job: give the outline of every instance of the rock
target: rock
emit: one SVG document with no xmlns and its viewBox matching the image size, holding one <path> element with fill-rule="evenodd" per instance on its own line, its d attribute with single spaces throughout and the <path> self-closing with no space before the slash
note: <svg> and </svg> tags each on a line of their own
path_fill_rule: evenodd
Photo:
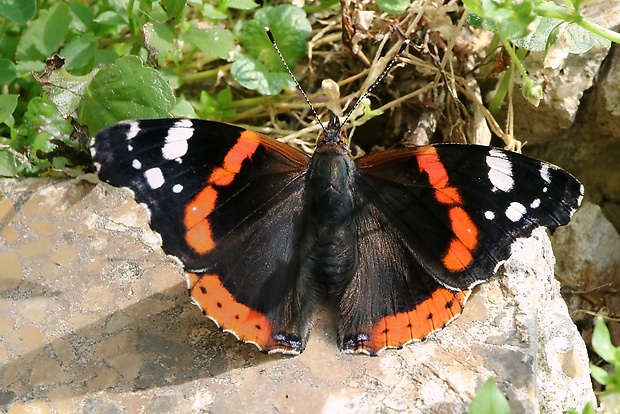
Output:
<svg viewBox="0 0 620 414">
<path fill-rule="evenodd" d="M 475 289 L 460 318 L 424 342 L 411 344 L 400 350 L 388 350 L 376 358 L 343 354 L 338 351 L 331 316 L 323 310 L 318 313 L 306 351 L 297 357 L 268 356 L 220 331 L 189 302 L 181 268 L 162 252 L 147 225 L 147 213 L 124 191 L 100 183 L 42 180 L 0 180 L 0 205 L 5 213 L 0 218 L 0 243 L 8 254 L 16 254 L 19 266 L 0 304 L 0 353 L 3 359 L 0 380 L 2 409 L 26 410 L 44 401 L 52 411 L 74 406 L 78 412 L 110 410 L 134 412 L 171 408 L 181 413 L 196 410 L 219 412 L 377 412 L 444 413 L 465 412 L 474 394 L 492 376 L 516 413 L 557 413 L 572 407 L 581 410 L 587 401 L 594 400 L 584 344 L 569 316 L 553 274 L 553 258 L 549 240 L 543 229 L 515 245 L 513 257 L 507 261 L 501 275 Z M 46 379 L 44 387 L 31 384 L 31 377 L 42 361 L 48 361 L 61 376 Z M 25 352 L 14 333 L 27 328 L 42 339 Z M 37 298 L 37 318 L 26 317 L 19 312 Z M 106 301 L 96 300 L 97 306 L 90 306 L 86 299 L 91 291 L 105 292 Z M 58 255 L 61 249 L 75 249 L 78 254 Z M 32 255 L 23 246 L 35 246 Z M 63 257 L 62 262 L 53 262 L 51 257 Z"/>
</svg>

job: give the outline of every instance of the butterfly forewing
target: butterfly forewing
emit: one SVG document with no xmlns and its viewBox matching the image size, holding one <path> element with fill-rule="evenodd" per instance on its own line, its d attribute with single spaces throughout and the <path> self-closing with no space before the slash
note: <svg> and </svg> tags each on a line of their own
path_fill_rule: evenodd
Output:
<svg viewBox="0 0 620 414">
<path fill-rule="evenodd" d="M 308 159 L 303 153 L 270 138 L 230 125 L 207 121 L 180 119 L 159 119 L 123 122 L 97 134 L 94 145 L 94 159 L 100 166 L 100 179 L 114 185 L 131 188 L 138 202 L 146 204 L 151 216 L 151 227 L 161 235 L 164 250 L 182 261 L 188 273 L 190 293 L 194 301 L 223 328 L 267 351 L 299 352 L 303 348 L 309 312 L 301 308 L 311 308 L 304 302 L 316 294 L 309 294 L 311 281 L 299 281 L 299 239 L 302 235 L 304 180 Z"/>
</svg>

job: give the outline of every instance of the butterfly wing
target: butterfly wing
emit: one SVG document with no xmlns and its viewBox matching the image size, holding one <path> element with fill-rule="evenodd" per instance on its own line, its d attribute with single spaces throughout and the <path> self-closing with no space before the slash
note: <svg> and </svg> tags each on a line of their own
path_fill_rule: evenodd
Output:
<svg viewBox="0 0 620 414">
<path fill-rule="evenodd" d="M 420 339 L 433 330 L 441 328 L 459 314 L 469 289 L 493 275 L 501 262 L 508 258 L 513 240 L 529 236 L 534 229 L 541 226 L 552 228 L 566 224 L 580 203 L 583 193 L 582 185 L 568 173 L 549 164 L 518 154 L 481 146 L 445 144 L 421 148 L 372 154 L 355 161 L 360 173 L 355 178 L 359 256 L 361 262 L 351 284 L 343 294 L 340 307 L 341 321 L 340 331 L 341 345 L 345 350 L 375 353 L 386 347 L 397 347 L 414 339 Z M 377 290 L 385 294 L 367 307 L 354 306 L 365 301 L 363 296 Z M 382 256 L 378 257 L 374 252 L 381 245 Z"/>
<path fill-rule="evenodd" d="M 100 166 L 99 178 L 113 185 L 131 188 L 138 202 L 145 204 L 150 212 L 152 228 L 161 235 L 163 251 L 181 260 L 188 274 L 189 291 L 194 302 L 223 329 L 231 332 L 244 341 L 253 343 L 263 350 L 297 353 L 303 349 L 308 328 L 310 291 L 316 289 L 308 278 L 300 277 L 299 241 L 304 231 L 303 208 L 304 180 L 308 159 L 304 154 L 271 138 L 230 125 L 210 121 L 179 119 L 160 119 L 123 122 L 101 132 L 95 137 L 94 158 Z"/>
</svg>

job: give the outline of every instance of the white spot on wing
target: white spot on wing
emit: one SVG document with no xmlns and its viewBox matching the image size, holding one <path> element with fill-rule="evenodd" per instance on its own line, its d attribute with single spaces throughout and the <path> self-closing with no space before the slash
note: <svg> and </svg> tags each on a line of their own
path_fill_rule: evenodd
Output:
<svg viewBox="0 0 620 414">
<path fill-rule="evenodd" d="M 160 168 L 152 168 L 144 172 L 144 176 L 146 179 L 149 186 L 153 189 L 159 188 L 164 184 L 165 180 L 162 172 Z"/>
<path fill-rule="evenodd" d="M 504 192 L 508 192 L 512 190 L 514 183 L 512 175 L 512 164 L 508 159 L 506 154 L 496 150 L 490 150 L 486 158 L 487 165 L 489 166 L 489 171 L 488 175 L 489 179 L 494 186 L 493 191 L 499 190 Z"/>
<path fill-rule="evenodd" d="M 188 147 L 188 140 L 194 135 L 194 129 L 190 120 L 183 119 L 176 122 L 174 124 L 168 131 L 168 135 L 165 139 L 165 143 L 162 149 L 162 154 L 165 159 L 171 160 L 178 159 L 186 154 Z"/>
<path fill-rule="evenodd" d="M 134 159 L 132 162 L 132 166 L 133 168 L 138 170 L 142 168 L 142 164 L 141 163 L 138 159 Z"/>
<path fill-rule="evenodd" d="M 173 192 L 176 193 L 180 193 L 183 189 L 184 188 L 183 185 L 179 184 L 175 184 L 172 189 Z"/>
<path fill-rule="evenodd" d="M 542 165 L 541 163 L 540 174 L 541 178 L 547 183 L 549 183 L 551 182 L 551 178 L 549 173 L 550 165 L 545 163 L 543 163 Z"/>
<path fill-rule="evenodd" d="M 127 123 L 130 127 L 126 135 L 126 140 L 130 140 L 136 137 L 140 131 L 139 123 L 135 121 L 131 121 Z"/>
<path fill-rule="evenodd" d="M 512 202 L 506 210 L 505 213 L 506 217 L 513 222 L 516 222 L 520 220 L 526 212 L 526 207 L 521 204 L 517 202 Z"/>
<path fill-rule="evenodd" d="M 535 198 L 530 205 L 530 209 L 531 208 L 535 209 L 539 207 L 541 203 L 541 201 L 539 198 Z"/>
<path fill-rule="evenodd" d="M 493 220 L 495 217 L 495 213 L 491 211 L 486 211 L 484 214 L 485 218 L 489 220 Z"/>
</svg>

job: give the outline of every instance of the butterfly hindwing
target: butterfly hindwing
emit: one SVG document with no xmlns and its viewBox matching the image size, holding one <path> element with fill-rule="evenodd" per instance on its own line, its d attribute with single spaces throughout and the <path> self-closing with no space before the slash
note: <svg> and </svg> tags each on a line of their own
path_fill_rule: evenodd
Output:
<svg viewBox="0 0 620 414">
<path fill-rule="evenodd" d="M 244 341 L 252 342 L 265 351 L 278 350 L 297 354 L 305 344 L 312 291 L 316 290 L 311 280 L 300 279 L 299 239 L 303 232 L 303 214 L 304 180 L 308 159 L 304 154 L 271 138 L 230 125 L 209 121 L 178 119 L 124 121 L 97 134 L 94 145 L 95 159 L 100 165 L 100 178 L 114 185 L 131 188 L 138 202 L 145 203 L 151 215 L 151 227 L 161 235 L 164 251 L 180 259 L 188 273 L 189 289 L 193 299 L 209 317 Z"/>
<path fill-rule="evenodd" d="M 350 283 L 342 295 L 337 311 L 338 317 L 339 346 L 347 352 L 361 352 L 373 355 L 388 347 L 400 347 L 413 340 L 423 340 L 430 332 L 442 328 L 460 314 L 464 304 L 469 295 L 469 291 L 454 291 L 441 286 L 420 263 L 419 259 L 388 218 L 363 192 L 359 191 L 356 195 L 357 206 L 356 217 L 358 239 L 357 244 L 359 263 Z"/>
</svg>

